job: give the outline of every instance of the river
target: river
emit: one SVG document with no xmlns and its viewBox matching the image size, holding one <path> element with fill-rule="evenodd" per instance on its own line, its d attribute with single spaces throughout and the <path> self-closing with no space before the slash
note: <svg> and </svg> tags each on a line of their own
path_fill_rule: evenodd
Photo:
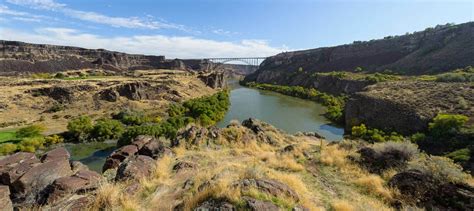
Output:
<svg viewBox="0 0 474 211">
<path fill-rule="evenodd" d="M 216 125 L 220 127 L 225 127 L 231 120 L 235 119 L 241 121 L 252 117 L 269 123 L 289 133 L 295 133 L 299 131 L 310 132 L 315 132 L 323 136 L 328 140 L 335 141 L 342 140 L 344 129 L 331 123 L 331 121 L 324 117 L 325 107 L 315 102 L 285 95 L 269 91 L 253 89 L 241 86 L 234 82 L 231 82 L 231 92 L 230 97 L 231 105 L 224 119 Z"/>
</svg>

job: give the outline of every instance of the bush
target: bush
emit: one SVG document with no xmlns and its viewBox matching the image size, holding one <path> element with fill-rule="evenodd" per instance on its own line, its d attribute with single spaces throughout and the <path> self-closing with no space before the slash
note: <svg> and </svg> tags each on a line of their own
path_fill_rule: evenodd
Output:
<svg viewBox="0 0 474 211">
<path fill-rule="evenodd" d="M 387 74 L 379 73 L 374 73 L 376 74 L 371 74 L 366 76 L 365 80 L 366 80 L 372 83 L 375 83 L 389 81 L 399 80 L 400 78 L 397 76 Z"/>
<path fill-rule="evenodd" d="M 423 133 L 416 133 L 412 135 L 411 134 L 410 139 L 412 143 L 418 143 L 416 142 L 422 141 L 426 139 L 426 135 Z"/>
<path fill-rule="evenodd" d="M 364 140 L 372 142 L 384 142 L 388 141 L 397 142 L 401 142 L 405 140 L 405 138 L 401 135 L 395 132 L 387 133 L 381 130 L 374 128 L 368 128 L 363 124 L 359 125 L 361 126 L 353 126 L 351 130 L 351 133 L 352 137 L 364 139 Z"/>
<path fill-rule="evenodd" d="M 92 120 L 87 116 L 81 116 L 79 117 L 74 119 L 69 122 L 67 126 L 68 132 L 75 137 L 78 141 L 82 141 L 86 140 L 90 132 L 92 131 L 93 127 Z"/>
<path fill-rule="evenodd" d="M 33 137 L 40 136 L 41 136 L 41 133 L 44 132 L 45 128 L 43 126 L 39 125 L 29 125 L 31 126 L 24 127 L 20 129 L 16 132 L 16 136 L 19 138 Z"/>
<path fill-rule="evenodd" d="M 64 105 L 59 103 L 55 103 L 49 110 L 48 108 L 48 112 L 53 113 L 58 112 L 64 110 L 65 106 Z"/>
<path fill-rule="evenodd" d="M 91 137 L 95 139 L 101 141 L 109 139 L 117 139 L 121 137 L 124 132 L 125 129 L 121 122 L 117 120 L 107 119 L 102 119 L 98 121 L 97 122 L 91 132 Z"/>
<path fill-rule="evenodd" d="M 416 145 L 409 142 L 393 142 L 389 141 L 391 142 L 377 143 L 370 147 L 364 148 L 358 151 L 360 154 L 360 158 L 359 163 L 367 168 L 371 172 L 380 174 L 386 170 L 391 169 L 398 169 L 400 170 L 406 167 L 409 161 L 416 157 L 418 155 L 419 151 Z"/>
<path fill-rule="evenodd" d="M 55 134 L 53 135 L 47 136 L 44 138 L 44 142 L 46 145 L 50 145 L 55 144 L 62 143 L 64 142 L 64 138 L 61 136 Z"/>
<path fill-rule="evenodd" d="M 436 138 L 451 136 L 459 132 L 459 131 L 464 124 L 468 121 L 468 117 L 463 115 L 451 114 L 438 114 L 429 125 L 429 129 L 430 135 Z"/>
<path fill-rule="evenodd" d="M 138 111 L 130 111 L 126 110 L 128 111 L 122 111 L 113 117 L 115 119 L 120 120 L 123 124 L 130 125 L 140 125 L 146 123 L 148 123 L 152 121 L 152 118 L 146 115 L 142 112 Z"/>
<path fill-rule="evenodd" d="M 409 168 L 414 169 L 420 170 L 420 171 L 432 176 L 436 180 L 443 183 L 447 182 L 460 183 L 464 183 L 470 176 L 462 171 L 462 167 L 459 165 L 454 163 L 451 159 L 444 157 L 436 156 L 432 156 L 426 155 L 419 159 L 415 160 L 409 164 Z"/>
<path fill-rule="evenodd" d="M 60 73 L 56 73 L 54 77 L 55 78 L 59 79 L 63 79 L 67 76 L 63 73 L 59 72 Z"/>
<path fill-rule="evenodd" d="M 16 144 L 10 143 L 3 143 L 5 144 L 0 144 L 0 155 L 5 155 L 10 154 L 16 151 L 17 151 L 18 148 Z"/>
<path fill-rule="evenodd" d="M 362 70 L 362 67 L 356 67 L 354 70 L 354 72 L 362 72 L 363 68 Z"/>
<path fill-rule="evenodd" d="M 471 152 L 468 148 L 462 148 L 464 149 L 460 149 L 447 154 L 445 156 L 451 159 L 455 162 L 458 163 L 462 163 L 466 162 L 470 160 L 470 156 Z"/>
<path fill-rule="evenodd" d="M 44 148 L 44 137 L 36 136 L 38 137 L 31 137 L 25 138 L 20 142 L 18 148 L 21 150 L 19 151 L 30 152 L 34 152 L 37 150 L 35 149 L 40 149 Z"/>
</svg>

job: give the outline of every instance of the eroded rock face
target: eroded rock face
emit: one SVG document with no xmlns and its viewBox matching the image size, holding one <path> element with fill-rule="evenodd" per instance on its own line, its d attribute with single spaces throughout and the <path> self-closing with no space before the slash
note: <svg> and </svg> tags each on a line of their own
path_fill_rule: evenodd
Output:
<svg viewBox="0 0 474 211">
<path fill-rule="evenodd" d="M 70 156 L 69 152 L 63 147 L 58 147 L 44 154 L 41 158 L 41 162 L 47 162 L 57 160 L 69 160 Z"/>
<path fill-rule="evenodd" d="M 116 168 L 120 165 L 120 163 L 128 157 L 138 152 L 138 150 L 137 146 L 133 145 L 126 145 L 116 150 L 110 155 L 107 158 L 104 164 L 102 171 L 104 172 L 109 169 Z"/>
<path fill-rule="evenodd" d="M 68 160 L 54 160 L 36 165 L 23 174 L 19 179 L 12 183 L 13 196 L 15 199 L 15 201 L 27 203 L 34 203 L 39 193 L 50 184 L 54 182 L 57 178 L 68 176 L 72 174 L 72 172 Z"/>
<path fill-rule="evenodd" d="M 281 210 L 279 207 L 272 203 L 267 201 L 263 201 L 248 197 L 244 197 L 244 199 L 246 202 L 249 209 L 253 211 L 276 211 Z"/>
<path fill-rule="evenodd" d="M 6 185 L 10 185 L 30 169 L 36 164 L 40 162 L 33 153 L 19 152 L 0 160 L 0 182 Z"/>
<path fill-rule="evenodd" d="M 8 186 L 4 185 L 0 185 L 0 210 L 6 210 L 4 211 L 13 210 L 13 207 L 12 202 L 10 198 L 10 191 Z"/>
<path fill-rule="evenodd" d="M 102 178 L 102 176 L 97 173 L 93 171 L 87 170 L 81 170 L 71 176 L 58 178 L 54 182 L 46 191 L 45 195 L 47 195 L 46 199 L 46 203 L 50 204 L 60 199 L 69 194 L 80 193 L 93 190 L 97 188 Z"/>
<path fill-rule="evenodd" d="M 140 155 L 135 155 L 137 156 L 132 156 L 123 161 L 118 168 L 116 178 L 114 178 L 118 181 L 130 180 L 139 179 L 145 177 L 150 176 L 155 166 L 155 159 L 154 161 L 151 157 Z"/>
<path fill-rule="evenodd" d="M 216 88 L 224 88 L 226 85 L 226 81 L 224 73 L 212 72 L 214 73 L 206 74 L 202 74 L 197 77 L 200 79 L 208 86 L 215 89 Z"/>
<path fill-rule="evenodd" d="M 34 96 L 46 96 L 51 98 L 59 102 L 60 103 L 70 103 L 75 100 L 77 99 L 76 93 L 87 91 L 92 91 L 95 89 L 93 86 L 87 85 L 77 85 L 73 86 L 55 86 L 30 90 L 29 92 Z"/>
<path fill-rule="evenodd" d="M 87 49 L 75 47 L 34 44 L 12 41 L 2 41 L 0 43 L 0 50 L 3 52 L 1 56 L 0 66 L 5 67 L 0 70 L 0 74 L 16 74 L 24 72 L 57 72 L 67 70 L 91 68 L 99 68 L 114 71 L 120 71 L 140 69 L 179 69 L 184 70 L 186 67 L 181 60 L 166 60 L 164 56 L 151 56 L 131 54 L 109 51 L 101 49 Z"/>
</svg>

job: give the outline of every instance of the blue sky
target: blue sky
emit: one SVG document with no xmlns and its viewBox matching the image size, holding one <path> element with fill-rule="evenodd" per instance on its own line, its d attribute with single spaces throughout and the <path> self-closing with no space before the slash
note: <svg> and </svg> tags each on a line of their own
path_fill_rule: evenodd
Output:
<svg viewBox="0 0 474 211">
<path fill-rule="evenodd" d="M 0 39 L 17 40 L 28 42 L 78 46 L 90 48 L 103 48 L 131 53 L 140 53 L 166 56 L 170 58 L 192 58 L 242 56 L 268 56 L 284 51 L 332 46 L 349 43 L 355 40 L 367 40 L 381 38 L 388 35 L 398 35 L 421 30 L 438 24 L 470 22 L 474 20 L 474 0 L 443 1 L 439 0 L 426 1 L 418 0 L 337 0 L 333 1 L 299 0 L 168 0 L 161 1 L 143 0 L 127 1 L 123 0 L 0 0 Z"/>
</svg>

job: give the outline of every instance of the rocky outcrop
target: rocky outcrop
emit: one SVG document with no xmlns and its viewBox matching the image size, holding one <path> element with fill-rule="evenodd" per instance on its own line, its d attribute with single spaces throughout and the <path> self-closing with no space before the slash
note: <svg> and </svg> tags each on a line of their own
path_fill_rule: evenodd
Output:
<svg viewBox="0 0 474 211">
<path fill-rule="evenodd" d="M 215 89 L 218 88 L 224 88 L 226 85 L 226 81 L 225 74 L 220 72 L 213 72 L 211 73 L 204 73 L 198 76 L 199 80 L 200 79 L 208 86 Z"/>
<path fill-rule="evenodd" d="M 130 180 L 137 180 L 141 178 L 150 176 L 153 171 L 155 166 L 155 162 L 151 157 L 142 155 L 136 155 L 128 158 L 119 165 L 116 176 L 115 180 L 119 181 Z"/>
<path fill-rule="evenodd" d="M 154 86 L 147 82 L 134 82 L 130 83 L 126 83 L 122 84 L 100 91 L 96 95 L 98 99 L 107 101 L 112 102 L 116 102 L 120 97 L 124 97 L 130 100 L 138 101 L 141 100 L 156 100 L 161 99 L 161 95 L 168 92 L 169 88 L 165 86 Z"/>
<path fill-rule="evenodd" d="M 409 170 L 397 174 L 389 181 L 389 185 L 398 189 L 406 203 L 413 204 L 419 206 L 426 207 L 427 209 L 442 210 L 470 210 L 474 209 L 474 189 L 472 186 L 465 184 L 459 184 L 449 183 L 445 181 L 436 181 L 433 177 L 418 170 Z"/>
<path fill-rule="evenodd" d="M 440 26 L 411 34 L 399 36 L 390 36 L 383 39 L 363 42 L 358 41 L 351 44 L 291 52 L 286 52 L 267 58 L 256 72 L 246 77 L 246 81 L 255 81 L 259 83 L 264 83 L 288 85 L 309 85 L 316 80 L 309 77 L 316 72 L 345 71 L 353 71 L 359 66 L 365 71 L 372 72 L 383 71 L 387 69 L 404 74 L 415 75 L 436 73 L 474 65 L 474 42 L 472 38 L 474 29 L 474 21 L 464 24 Z"/>
<path fill-rule="evenodd" d="M 354 94 L 347 102 L 345 108 L 345 127 L 348 132 L 352 127 L 363 123 L 369 127 L 383 129 L 389 131 L 395 131 L 407 135 L 417 132 L 427 130 L 428 124 L 438 113 L 462 114 L 470 117 L 474 116 L 472 109 L 474 105 L 474 85 L 467 83 L 446 83 L 424 82 L 413 82 L 402 81 L 398 82 L 391 82 L 381 83 L 368 87 L 366 91 Z"/>
<path fill-rule="evenodd" d="M 68 207 L 76 200 L 82 197 L 69 200 L 74 194 L 81 194 L 93 190 L 98 187 L 99 183 L 102 179 L 102 176 L 95 172 L 90 171 L 85 166 L 75 163 L 69 161 L 70 156 L 65 148 L 60 147 L 45 153 L 38 158 L 32 153 L 19 152 L 4 158 L 0 161 L 0 174 L 2 179 L 0 182 L 0 210 L 12 210 L 8 207 L 14 207 L 22 209 L 43 204 L 54 206 L 58 209 L 65 209 L 66 203 Z M 79 204 L 84 204 L 85 200 L 78 200 Z"/>
</svg>

